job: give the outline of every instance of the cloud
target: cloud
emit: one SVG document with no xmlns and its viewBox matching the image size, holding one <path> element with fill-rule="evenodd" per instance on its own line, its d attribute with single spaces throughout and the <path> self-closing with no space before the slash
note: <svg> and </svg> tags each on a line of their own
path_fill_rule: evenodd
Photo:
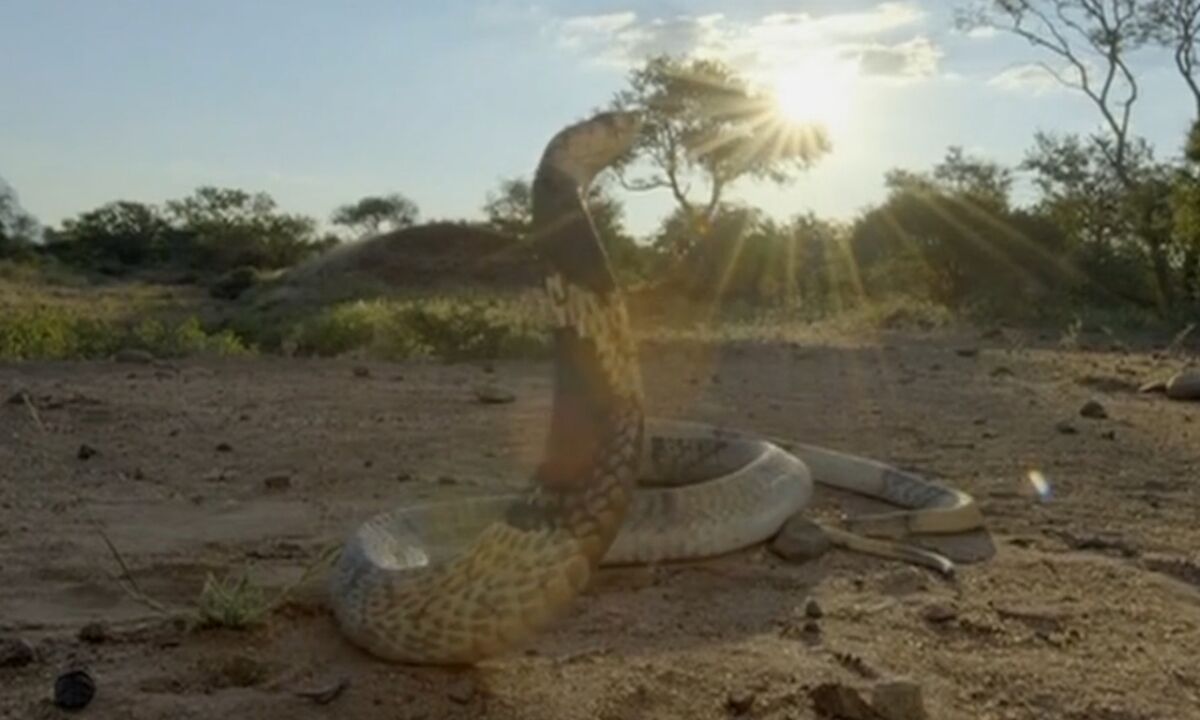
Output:
<svg viewBox="0 0 1200 720">
<path fill-rule="evenodd" d="M 940 60 L 944 54 L 940 49 L 925 37 L 917 37 L 894 45 L 873 44 L 855 48 L 845 48 L 844 53 L 857 59 L 860 74 L 869 77 L 902 78 L 918 78 L 929 77 L 937 74 Z"/>
<path fill-rule="evenodd" d="M 722 14 L 660 18 L 644 18 L 631 11 L 569 17 L 551 21 L 544 29 L 561 47 L 602 66 L 627 69 L 654 55 L 717 57 L 729 63 L 753 78 L 770 76 L 815 55 L 833 56 L 859 64 L 862 76 L 878 79 L 910 80 L 936 75 L 943 53 L 930 39 L 914 33 L 927 15 L 912 2 L 883 2 L 866 9 L 821 15 L 805 13 L 776 13 L 749 20 L 734 19 Z M 893 37 L 908 32 L 910 37 Z"/>
<path fill-rule="evenodd" d="M 1038 95 L 1042 95 L 1060 90 L 1064 87 L 1045 67 L 1035 64 L 1022 64 L 1007 69 L 994 76 L 986 82 L 990 86 L 1007 91 Z"/>
</svg>

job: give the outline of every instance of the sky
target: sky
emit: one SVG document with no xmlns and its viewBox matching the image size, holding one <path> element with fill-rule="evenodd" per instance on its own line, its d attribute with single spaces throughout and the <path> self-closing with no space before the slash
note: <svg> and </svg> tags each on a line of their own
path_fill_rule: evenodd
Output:
<svg viewBox="0 0 1200 720">
<path fill-rule="evenodd" d="M 327 2 L 323 0 L 0 0 L 0 176 L 16 189 L 24 208 L 48 225 L 116 199 L 159 203 L 207 184 L 268 192 L 285 210 L 327 219 L 334 207 L 370 194 L 399 192 L 417 202 L 423 219 L 478 218 L 487 195 L 504 178 L 530 175 L 545 143 L 559 128 L 606 104 L 644 57 L 661 52 L 723 59 L 756 83 L 789 78 L 802 87 L 836 60 L 837 87 L 820 90 L 836 108 L 832 152 L 788 186 L 741 181 L 730 194 L 783 220 L 806 211 L 844 220 L 884 197 L 883 175 L 889 168 L 927 169 L 953 145 L 1002 163 L 1019 163 L 1035 131 L 1090 132 L 1099 118 L 1087 100 L 1030 67 L 1046 57 L 1011 35 L 956 30 L 952 17 L 957 1 L 747 0 L 740 2 L 641 0 L 483 0 Z M 1136 58 L 1143 91 L 1133 129 L 1156 144 L 1160 157 L 1176 156 L 1193 110 L 1167 55 L 1146 53 Z M 673 207 L 668 193 L 621 193 L 631 231 L 648 234 Z"/>
</svg>

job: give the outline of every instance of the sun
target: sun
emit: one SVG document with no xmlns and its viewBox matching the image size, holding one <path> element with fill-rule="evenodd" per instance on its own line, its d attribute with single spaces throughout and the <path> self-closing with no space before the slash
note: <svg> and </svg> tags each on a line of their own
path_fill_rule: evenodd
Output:
<svg viewBox="0 0 1200 720">
<path fill-rule="evenodd" d="M 787 121 L 799 124 L 816 124 L 824 126 L 827 131 L 834 132 L 847 123 L 852 105 L 854 81 L 856 70 L 853 64 L 834 57 L 811 57 L 787 65 L 778 69 L 771 83 L 771 87 L 779 114 Z"/>
</svg>

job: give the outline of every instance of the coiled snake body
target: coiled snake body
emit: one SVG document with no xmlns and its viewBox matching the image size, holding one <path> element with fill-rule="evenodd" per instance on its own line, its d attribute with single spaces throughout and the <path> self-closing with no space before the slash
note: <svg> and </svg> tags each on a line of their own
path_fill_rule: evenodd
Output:
<svg viewBox="0 0 1200 720">
<path fill-rule="evenodd" d="M 528 492 L 408 506 L 370 518 L 351 535 L 333 568 L 329 599 L 343 633 L 356 644 L 387 660 L 429 664 L 470 664 L 525 641 L 562 613 L 586 586 L 599 564 L 640 563 L 702 557 L 738 549 L 768 539 L 810 500 L 813 480 L 886 500 L 909 509 L 850 520 L 847 529 L 825 528 L 835 545 L 928 565 L 947 573 L 954 567 L 943 557 L 906 545 L 861 536 L 897 538 L 912 532 L 957 532 L 981 526 L 983 518 L 971 497 L 870 460 L 815 447 L 783 443 L 700 424 L 645 419 L 636 351 L 625 306 L 582 200 L 591 179 L 630 147 L 641 125 L 633 113 L 603 113 L 559 132 L 546 148 L 534 180 L 534 247 L 547 265 L 546 288 L 555 319 L 555 383 L 552 416 L 544 459 Z"/>
</svg>

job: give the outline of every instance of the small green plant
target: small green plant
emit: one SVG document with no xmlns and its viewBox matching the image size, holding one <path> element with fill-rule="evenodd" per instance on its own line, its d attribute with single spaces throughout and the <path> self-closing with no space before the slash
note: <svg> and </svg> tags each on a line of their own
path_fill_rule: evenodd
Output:
<svg viewBox="0 0 1200 720">
<path fill-rule="evenodd" d="M 200 627 L 219 627 L 233 629 L 245 629 L 260 624 L 269 612 L 271 606 L 261 588 L 250 582 L 248 576 L 243 575 L 235 579 L 229 576 L 219 579 L 209 572 L 199 596 L 196 607 Z"/>
<path fill-rule="evenodd" d="M 147 319 L 132 323 L 111 318 L 89 316 L 65 307 L 36 306 L 14 309 L 0 315 L 0 360 L 68 360 L 104 358 L 122 349 L 141 349 L 160 357 L 173 357 L 196 354 L 239 355 L 251 352 L 238 336 L 227 330 L 212 332 L 206 331 L 197 317 L 175 321 Z"/>
</svg>

